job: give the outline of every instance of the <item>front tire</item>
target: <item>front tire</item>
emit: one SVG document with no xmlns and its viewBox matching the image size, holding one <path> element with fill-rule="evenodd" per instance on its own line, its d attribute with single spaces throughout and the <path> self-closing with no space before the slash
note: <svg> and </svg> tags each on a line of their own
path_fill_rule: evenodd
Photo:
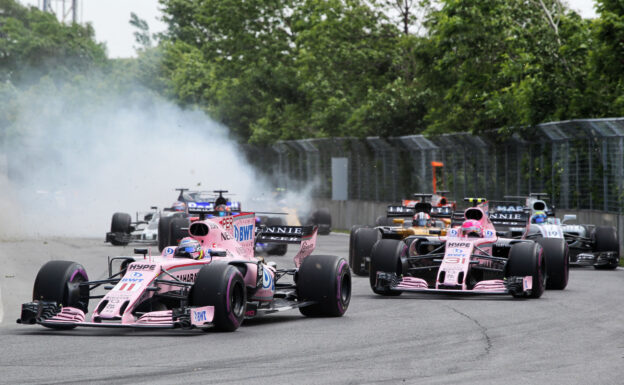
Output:
<svg viewBox="0 0 624 385">
<path fill-rule="evenodd" d="M 244 318 L 247 300 L 244 280 L 240 271 L 234 266 L 222 263 L 212 263 L 205 266 L 199 271 L 190 295 L 190 302 L 192 306 L 214 306 L 215 313 L 214 314 L 213 324 L 217 330 L 230 332 L 236 330 L 241 324 Z"/>
<path fill-rule="evenodd" d="M 546 289 L 563 290 L 567 286 L 569 274 L 569 252 L 567 244 L 564 239 L 554 238 L 539 238 L 535 240 L 542 247 L 547 271 Z"/>
<path fill-rule="evenodd" d="M 54 302 L 65 307 L 71 307 L 78 308 L 87 314 L 88 310 L 89 295 L 87 290 L 81 293 L 79 283 L 88 281 L 88 277 L 86 271 L 83 266 L 77 263 L 69 261 L 54 260 L 48 262 L 41 267 L 36 277 L 33 290 L 33 301 L 45 301 Z M 56 326 L 44 325 L 48 327 L 58 329 L 72 329 L 76 325 L 60 325 Z"/>
<path fill-rule="evenodd" d="M 365 276 L 369 273 L 369 268 L 366 263 L 366 258 L 370 258 L 373 247 L 377 241 L 381 239 L 381 232 L 375 228 L 370 228 L 366 227 L 357 229 L 353 235 L 353 249 L 351 261 L 351 268 L 356 275 Z"/>
<path fill-rule="evenodd" d="M 310 255 L 304 259 L 297 274 L 297 291 L 300 302 L 305 301 L 315 301 L 318 303 L 298 308 L 303 315 L 312 317 L 319 316 L 340 317 L 345 313 L 349 305 L 351 296 L 351 275 L 347 261 L 345 259 L 329 255 Z"/>
<path fill-rule="evenodd" d="M 594 252 L 616 252 L 619 258 L 619 243 L 617 231 L 614 227 L 608 226 L 597 227 L 592 234 L 592 238 L 594 242 Z M 618 267 L 617 261 L 602 265 L 594 265 L 594 269 L 605 270 L 612 270 Z"/>
<path fill-rule="evenodd" d="M 394 291 L 386 289 L 377 289 L 376 285 L 377 277 L 377 272 L 393 273 L 400 277 L 403 269 L 401 257 L 406 250 L 406 245 L 403 241 L 392 239 L 380 239 L 374 246 L 371 252 L 371 258 L 369 276 L 369 281 L 372 291 L 379 295 L 390 296 L 397 296 L 402 293 L 399 291 Z"/>
<path fill-rule="evenodd" d="M 130 234 L 132 231 L 131 226 L 132 220 L 130 214 L 118 212 L 114 213 L 111 222 L 111 233 Z M 120 241 L 115 237 L 111 237 L 111 244 L 118 246 L 124 246 L 128 245 L 128 242 Z"/>
<path fill-rule="evenodd" d="M 537 242 L 522 242 L 512 245 L 509 255 L 507 265 L 507 277 L 516 276 L 523 277 L 528 276 L 532 276 L 532 286 L 530 298 L 540 298 L 545 289 L 546 275 L 546 266 L 542 248 Z M 525 297 L 526 293 L 513 293 L 514 297 Z"/>
</svg>

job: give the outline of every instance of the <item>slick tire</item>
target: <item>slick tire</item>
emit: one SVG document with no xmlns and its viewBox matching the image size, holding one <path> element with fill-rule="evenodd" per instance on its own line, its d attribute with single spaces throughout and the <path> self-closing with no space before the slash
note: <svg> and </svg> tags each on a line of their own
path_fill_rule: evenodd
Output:
<svg viewBox="0 0 624 385">
<path fill-rule="evenodd" d="M 189 230 L 190 222 L 188 218 L 173 218 L 169 226 L 169 242 L 173 245 L 178 245 L 181 239 L 189 236 Z"/>
<path fill-rule="evenodd" d="M 118 212 L 114 213 L 111 222 L 111 233 L 125 234 L 129 234 L 132 232 L 131 225 L 132 220 L 130 214 Z M 129 243 L 113 237 L 111 240 L 111 244 L 118 246 L 125 246 Z"/>
<path fill-rule="evenodd" d="M 168 216 L 159 218 L 158 229 L 158 247 L 160 252 L 166 247 L 172 245 L 170 241 L 169 234 L 169 230 L 171 222 L 174 218 L 171 216 Z"/>
<path fill-rule="evenodd" d="M 79 283 L 88 281 L 88 276 L 83 266 L 77 263 L 69 261 L 54 260 L 48 262 L 41 267 L 35 279 L 33 291 L 33 300 L 55 302 L 63 306 L 74 307 L 80 309 L 87 314 L 88 311 L 89 294 L 87 290 L 80 291 Z M 58 329 L 71 329 L 76 326 L 71 325 L 53 326 L 45 325 L 48 327 Z"/>
<path fill-rule="evenodd" d="M 594 243 L 594 251 L 599 252 L 616 252 L 619 257 L 619 242 L 616 229 L 610 226 L 601 226 L 595 228 L 594 232 L 590 235 Z M 618 264 L 616 262 L 604 265 L 594 265 L 594 269 L 605 270 L 612 270 L 617 268 Z"/>
<path fill-rule="evenodd" d="M 545 289 L 546 275 L 546 263 L 541 246 L 535 242 L 522 242 L 512 245 L 508 258 L 507 267 L 507 277 L 516 276 L 532 276 L 532 289 L 529 298 L 540 298 Z M 517 293 L 513 297 L 524 297 L 524 293 Z"/>
<path fill-rule="evenodd" d="M 353 249 L 351 267 L 355 275 L 364 276 L 368 275 L 369 267 L 366 263 L 366 258 L 370 257 L 373 247 L 377 241 L 381 239 L 381 232 L 375 228 L 364 227 L 356 230 L 353 236 Z"/>
<path fill-rule="evenodd" d="M 349 305 L 351 296 L 351 273 L 346 259 L 330 255 L 310 255 L 304 259 L 297 273 L 297 293 L 300 302 L 311 301 L 315 301 L 318 303 L 311 305 L 298 308 L 303 315 L 311 317 L 340 317 L 345 313 Z"/>
<path fill-rule="evenodd" d="M 355 225 L 351 227 L 349 239 L 349 249 L 348 260 L 349 264 L 352 268 L 353 270 L 354 263 L 353 259 L 354 253 L 354 247 L 355 233 L 360 229 L 365 227 L 367 226 L 359 225 Z"/>
<path fill-rule="evenodd" d="M 541 245 L 546 263 L 547 272 L 546 289 L 555 290 L 563 290 L 567 286 L 569 274 L 569 252 L 567 244 L 564 239 L 554 238 L 539 238 L 535 241 Z"/>
<path fill-rule="evenodd" d="M 377 272 L 394 273 L 401 277 L 403 269 L 401 257 L 406 252 L 406 245 L 403 241 L 394 239 L 381 239 L 375 243 L 371 252 L 371 258 L 369 276 L 370 287 L 374 293 L 385 296 L 397 296 L 402 293 L 398 291 L 391 291 L 386 289 L 380 290 L 376 288 Z"/>
<path fill-rule="evenodd" d="M 240 270 L 233 266 L 223 263 L 212 263 L 201 268 L 197 276 L 190 294 L 190 304 L 197 307 L 204 306 L 214 306 L 214 315 L 213 324 L 218 331 L 230 332 L 234 331 L 240 326 L 243 321 L 245 313 L 247 300 L 246 291 L 244 280 Z"/>
<path fill-rule="evenodd" d="M 318 235 L 329 235 L 331 231 L 331 214 L 328 208 L 323 208 L 316 210 L 312 213 L 311 220 L 313 224 L 318 226 Z"/>
</svg>

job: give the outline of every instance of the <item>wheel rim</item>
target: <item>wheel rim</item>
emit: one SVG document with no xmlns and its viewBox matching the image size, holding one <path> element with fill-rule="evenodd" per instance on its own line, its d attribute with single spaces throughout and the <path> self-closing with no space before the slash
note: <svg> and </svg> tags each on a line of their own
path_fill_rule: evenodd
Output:
<svg viewBox="0 0 624 385">
<path fill-rule="evenodd" d="M 243 312 L 244 306 L 244 297 L 242 285 L 237 281 L 233 287 L 232 292 L 230 298 L 230 308 L 232 312 L 237 318 L 241 316 Z"/>
<path fill-rule="evenodd" d="M 348 304 L 350 300 L 351 286 L 351 282 L 348 274 L 342 274 L 340 282 L 340 300 L 343 305 L 344 305 Z"/>
</svg>

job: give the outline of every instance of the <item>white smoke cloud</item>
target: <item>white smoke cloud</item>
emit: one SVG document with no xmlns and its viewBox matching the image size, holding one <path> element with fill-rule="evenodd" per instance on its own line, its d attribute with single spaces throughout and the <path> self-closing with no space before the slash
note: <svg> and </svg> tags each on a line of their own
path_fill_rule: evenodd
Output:
<svg viewBox="0 0 624 385">
<path fill-rule="evenodd" d="M 120 94 L 109 90 L 102 92 L 95 88 L 67 88 L 50 86 L 36 92 L 31 91 L 17 103 L 14 131 L 5 140 L 5 154 L 8 165 L 8 179 L 0 176 L 0 210 L 9 214 L 0 226 L 0 236 L 50 235 L 101 236 L 109 229 L 112 213 L 119 211 L 134 214 L 151 206 L 168 207 L 177 197 L 176 187 L 186 187 L 203 190 L 224 189 L 237 194 L 233 199 L 244 201 L 259 194 L 270 196 L 272 189 L 246 161 L 242 150 L 228 136 L 228 130 L 200 111 L 185 110 L 138 87 L 132 93 Z"/>
</svg>

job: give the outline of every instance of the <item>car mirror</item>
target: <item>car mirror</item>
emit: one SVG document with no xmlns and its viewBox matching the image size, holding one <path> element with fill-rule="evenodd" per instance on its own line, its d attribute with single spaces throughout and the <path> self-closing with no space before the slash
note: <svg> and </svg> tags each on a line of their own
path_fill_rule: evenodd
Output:
<svg viewBox="0 0 624 385">
<path fill-rule="evenodd" d="M 578 217 L 574 214 L 565 214 L 562 223 L 564 223 L 568 221 L 575 221 L 577 218 Z"/>
<path fill-rule="evenodd" d="M 148 213 L 150 214 L 146 214 L 144 217 L 144 220 L 149 222 L 150 221 L 152 220 L 153 216 L 153 214 L 152 213 Z"/>
<path fill-rule="evenodd" d="M 147 255 L 148 251 L 146 248 L 135 248 L 134 251 L 135 254 L 140 254 L 144 256 L 145 257 Z"/>
</svg>

